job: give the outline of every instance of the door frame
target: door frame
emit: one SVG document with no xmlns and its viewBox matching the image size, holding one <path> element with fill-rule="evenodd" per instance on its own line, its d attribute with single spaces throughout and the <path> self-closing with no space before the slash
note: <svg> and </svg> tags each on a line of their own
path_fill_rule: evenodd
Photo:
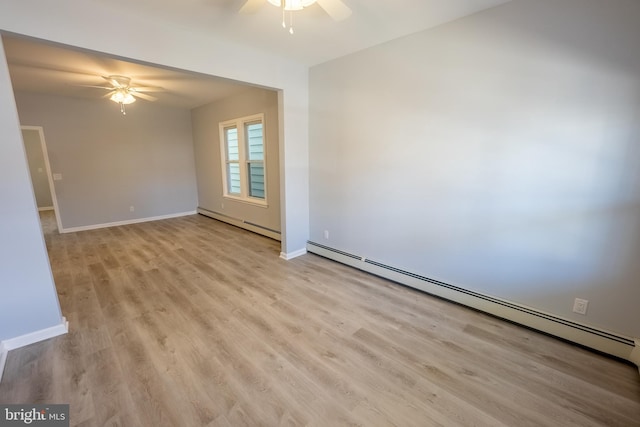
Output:
<svg viewBox="0 0 640 427">
<path fill-rule="evenodd" d="M 38 131 L 45 164 L 46 174 L 48 179 L 51 196 L 58 230 L 58 234 L 63 232 L 60 215 L 52 173 L 43 128 L 42 126 L 37 126 L 21 125 L 21 131 L 24 130 Z"/>
</svg>

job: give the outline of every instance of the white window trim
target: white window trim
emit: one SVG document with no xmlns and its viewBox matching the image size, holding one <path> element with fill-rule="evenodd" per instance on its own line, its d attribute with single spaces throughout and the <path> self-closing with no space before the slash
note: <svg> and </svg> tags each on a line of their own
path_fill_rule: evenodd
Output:
<svg viewBox="0 0 640 427">
<path fill-rule="evenodd" d="M 264 207 L 268 207 L 267 180 L 267 155 L 266 132 L 266 126 L 263 113 L 252 115 L 219 123 L 223 192 L 223 197 L 232 200 L 256 205 Z M 264 199 L 253 197 L 248 194 L 248 188 L 247 177 L 248 169 L 247 165 L 249 161 L 246 157 L 246 137 L 245 126 L 247 123 L 258 122 L 259 120 L 262 124 L 263 138 L 263 147 L 264 185 Z M 228 192 L 227 168 L 227 153 L 225 128 L 236 127 L 238 130 L 238 140 L 239 162 L 241 186 L 241 193 L 237 195 Z"/>
</svg>

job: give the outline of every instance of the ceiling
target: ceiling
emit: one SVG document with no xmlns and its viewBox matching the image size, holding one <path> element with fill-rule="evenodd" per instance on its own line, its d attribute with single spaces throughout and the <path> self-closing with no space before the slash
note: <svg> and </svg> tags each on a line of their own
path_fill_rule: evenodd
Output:
<svg viewBox="0 0 640 427">
<path fill-rule="evenodd" d="M 228 97 L 246 90 L 249 86 L 220 78 L 182 71 L 130 62 L 92 53 L 26 39 L 3 36 L 4 46 L 14 91 L 34 92 L 52 95 L 92 99 L 99 99 L 110 91 L 97 88 L 88 88 L 80 85 L 108 86 L 108 82 L 101 76 L 122 75 L 132 78 L 132 86 L 159 86 L 165 91 L 150 93 L 157 98 L 156 104 L 190 109 Z M 142 100 L 138 102 L 149 102 Z"/>
<path fill-rule="evenodd" d="M 246 0 L 93 0 L 103 7 L 118 11 L 127 10 L 127 15 L 157 23 L 187 28 L 191 31 L 205 33 L 238 44 L 260 49 L 281 57 L 311 66 L 397 38 L 442 24 L 509 1 L 499 0 L 342 0 L 353 12 L 349 18 L 339 22 L 333 21 L 319 5 L 315 4 L 294 14 L 294 35 L 289 34 L 281 25 L 281 11 L 266 1 L 253 14 L 238 13 Z M 193 108 L 246 90 L 247 86 L 236 82 L 200 74 L 132 62 L 94 53 L 27 39 L 4 36 L 6 55 L 15 90 L 45 93 L 56 95 L 99 99 L 107 92 L 100 89 L 82 87 L 78 85 L 106 85 L 102 76 L 118 74 L 131 77 L 133 85 L 161 86 L 165 91 L 152 94 L 159 99 L 156 103 L 183 108 Z"/>
<path fill-rule="evenodd" d="M 123 10 L 187 28 L 191 31 L 199 31 L 219 36 L 234 42 L 258 48 L 311 66 L 391 40 L 434 27 L 495 6 L 506 3 L 511 0 L 342 0 L 353 12 L 349 18 L 339 22 L 334 22 L 317 3 L 294 14 L 295 33 L 291 35 L 281 27 L 282 17 L 281 10 L 265 1 L 254 14 L 238 14 L 246 0 L 94 0 L 117 10 Z"/>
</svg>

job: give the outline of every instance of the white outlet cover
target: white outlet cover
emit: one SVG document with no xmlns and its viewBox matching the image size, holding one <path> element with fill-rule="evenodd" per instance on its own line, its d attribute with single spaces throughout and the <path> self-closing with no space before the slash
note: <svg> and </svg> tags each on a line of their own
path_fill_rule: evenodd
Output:
<svg viewBox="0 0 640 427">
<path fill-rule="evenodd" d="M 574 301 L 573 312 L 585 315 L 587 311 L 589 301 L 584 299 L 576 298 Z"/>
<path fill-rule="evenodd" d="M 54 173 L 53 176 L 53 180 L 57 181 L 62 180 L 62 174 L 58 173 Z"/>
</svg>

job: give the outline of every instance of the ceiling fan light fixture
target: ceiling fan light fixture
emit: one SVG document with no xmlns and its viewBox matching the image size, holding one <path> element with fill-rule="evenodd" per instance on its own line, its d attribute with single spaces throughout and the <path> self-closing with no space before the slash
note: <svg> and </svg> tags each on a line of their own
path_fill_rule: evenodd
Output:
<svg viewBox="0 0 640 427">
<path fill-rule="evenodd" d="M 294 33 L 293 26 L 293 11 L 299 11 L 306 7 L 310 6 L 318 0 L 268 0 L 268 2 L 282 10 L 282 27 L 286 29 L 287 27 L 285 14 L 288 12 L 289 14 L 289 33 L 292 34 Z"/>
<path fill-rule="evenodd" d="M 317 0 L 267 0 L 273 5 L 279 7 L 283 7 L 282 1 L 284 1 L 284 11 L 297 11 L 314 4 Z"/>
<path fill-rule="evenodd" d="M 135 97 L 130 93 L 128 89 L 118 88 L 109 99 L 119 104 L 123 104 L 127 105 L 132 103 L 136 101 Z"/>
</svg>

